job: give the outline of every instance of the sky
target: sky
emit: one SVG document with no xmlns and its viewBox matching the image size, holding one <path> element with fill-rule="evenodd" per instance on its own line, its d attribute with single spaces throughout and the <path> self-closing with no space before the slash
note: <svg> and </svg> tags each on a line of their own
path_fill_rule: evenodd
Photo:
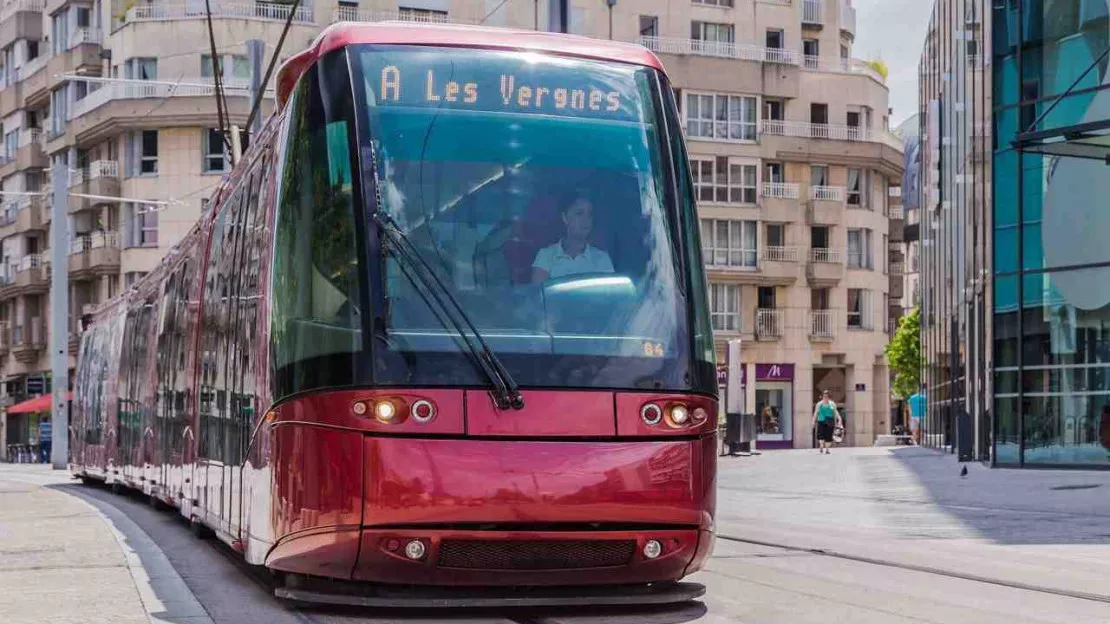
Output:
<svg viewBox="0 0 1110 624">
<path fill-rule="evenodd" d="M 866 60 L 882 59 L 889 68 L 888 85 L 890 92 L 890 106 L 894 109 L 890 124 L 891 129 L 917 112 L 917 69 L 934 0 L 852 0 L 857 13 L 857 28 L 853 56 Z"/>
</svg>

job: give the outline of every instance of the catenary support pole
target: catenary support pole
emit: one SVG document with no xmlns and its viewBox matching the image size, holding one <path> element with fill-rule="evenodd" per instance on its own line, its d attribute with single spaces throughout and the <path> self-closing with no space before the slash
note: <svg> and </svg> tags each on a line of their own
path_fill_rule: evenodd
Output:
<svg viewBox="0 0 1110 624">
<path fill-rule="evenodd" d="M 260 39 L 251 39 L 246 42 L 246 48 L 251 69 L 250 90 L 252 104 L 262 98 L 261 90 L 262 74 L 265 50 L 265 42 Z M 257 134 L 262 129 L 262 116 L 256 114 L 251 121 L 251 125 L 247 130 L 252 136 Z"/>
<path fill-rule="evenodd" d="M 51 226 L 50 230 L 51 266 L 49 347 L 52 375 L 52 449 L 51 458 L 54 469 L 66 469 L 69 455 L 68 380 L 68 334 L 67 319 L 69 306 L 68 287 L 68 263 L 69 237 L 67 217 L 68 191 L 68 163 L 66 158 L 56 158 L 52 168 Z"/>
</svg>

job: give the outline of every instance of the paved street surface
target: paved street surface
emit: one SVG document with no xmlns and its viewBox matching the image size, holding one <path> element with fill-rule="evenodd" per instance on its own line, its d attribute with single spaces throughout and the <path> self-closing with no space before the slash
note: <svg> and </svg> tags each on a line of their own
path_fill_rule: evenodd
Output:
<svg viewBox="0 0 1110 624">
<path fill-rule="evenodd" d="M 841 449 L 826 457 L 811 451 L 769 452 L 756 457 L 722 459 L 719 487 L 717 547 L 708 569 L 692 578 L 709 588 L 704 601 L 662 609 L 603 611 L 587 609 L 534 612 L 437 612 L 293 611 L 279 603 L 220 547 L 196 541 L 182 523 L 137 499 L 113 495 L 103 488 L 87 488 L 43 466 L 0 465 L 0 623 L 174 622 L 180 624 L 238 624 L 431 622 L 544 624 L 805 623 L 1110 623 L 1110 472 L 989 470 L 972 463 L 965 479 L 953 457 L 922 449 Z"/>
</svg>

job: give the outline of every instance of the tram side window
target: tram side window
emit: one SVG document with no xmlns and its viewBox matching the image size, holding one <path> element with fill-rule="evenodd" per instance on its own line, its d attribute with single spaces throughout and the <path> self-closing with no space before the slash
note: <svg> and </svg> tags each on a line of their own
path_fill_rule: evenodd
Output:
<svg viewBox="0 0 1110 624">
<path fill-rule="evenodd" d="M 206 270 L 202 296 L 203 300 L 203 318 L 201 322 L 199 398 L 199 455 L 205 458 L 218 458 L 219 423 L 216 409 L 217 355 L 221 341 L 220 315 L 223 278 L 219 274 L 218 266 L 228 225 L 230 206 L 238 198 L 234 195 L 225 201 L 212 224 L 209 241 Z"/>
<path fill-rule="evenodd" d="M 193 335 L 193 328 L 196 323 L 197 307 L 189 304 L 193 283 L 193 277 L 197 270 L 192 259 L 187 259 L 182 267 L 180 285 L 174 312 L 176 325 L 178 329 L 175 339 L 172 388 L 173 392 L 173 411 L 176 427 L 183 437 L 188 414 L 186 397 L 188 392 L 187 356 L 189 351 L 188 338 Z M 182 442 L 182 453 L 186 445 Z"/>
<path fill-rule="evenodd" d="M 325 64 L 312 67 L 299 82 L 292 99 L 275 234 L 275 259 L 272 284 L 273 304 L 271 333 L 274 398 L 313 388 L 349 385 L 357 378 L 358 355 L 362 348 L 358 253 L 351 173 L 352 166 L 350 97 L 344 98 L 340 88 L 328 84 L 343 84 Z"/>
<path fill-rule="evenodd" d="M 262 208 L 261 193 L 268 160 L 264 155 L 257 164 L 250 180 L 243 218 L 243 235 L 240 240 L 238 294 L 239 301 L 235 324 L 234 338 L 239 346 L 234 363 L 232 396 L 236 397 L 234 417 L 239 431 L 239 464 L 244 460 L 257 414 L 257 400 L 255 394 L 256 356 L 255 342 L 260 294 L 259 273 L 262 259 L 263 235 L 265 212 Z"/>
</svg>

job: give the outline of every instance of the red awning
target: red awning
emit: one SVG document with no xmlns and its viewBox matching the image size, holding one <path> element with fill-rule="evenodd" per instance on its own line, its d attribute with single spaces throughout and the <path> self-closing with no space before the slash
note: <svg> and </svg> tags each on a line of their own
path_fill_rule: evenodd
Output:
<svg viewBox="0 0 1110 624">
<path fill-rule="evenodd" d="M 46 394 L 20 403 L 8 408 L 7 413 L 11 414 L 48 412 L 52 411 L 52 394 Z M 72 391 L 67 397 L 72 401 Z"/>
</svg>

